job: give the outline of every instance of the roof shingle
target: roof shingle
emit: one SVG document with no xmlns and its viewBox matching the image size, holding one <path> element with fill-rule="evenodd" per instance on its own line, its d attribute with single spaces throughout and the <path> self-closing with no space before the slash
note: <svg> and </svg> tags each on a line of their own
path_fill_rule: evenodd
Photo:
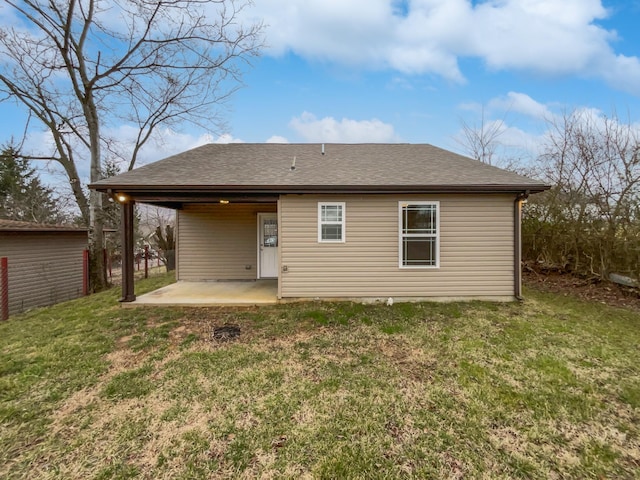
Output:
<svg viewBox="0 0 640 480">
<path fill-rule="evenodd" d="M 86 233 L 88 228 L 66 225 L 54 225 L 4 219 L 0 219 L 0 232 L 67 232 Z"/>
<path fill-rule="evenodd" d="M 353 187 L 357 189 L 361 187 L 422 187 L 431 191 L 448 187 L 478 187 L 485 190 L 495 187 L 498 191 L 510 186 L 540 192 L 548 187 L 541 182 L 494 167 L 428 144 L 237 144 L 208 144 L 96 183 L 90 186 L 101 191 L 142 187 L 155 190 L 191 188 L 213 190 L 217 187 L 237 187 L 241 190 L 264 187 L 285 192 L 289 189 L 302 190 L 315 187 L 338 188 Z"/>
</svg>

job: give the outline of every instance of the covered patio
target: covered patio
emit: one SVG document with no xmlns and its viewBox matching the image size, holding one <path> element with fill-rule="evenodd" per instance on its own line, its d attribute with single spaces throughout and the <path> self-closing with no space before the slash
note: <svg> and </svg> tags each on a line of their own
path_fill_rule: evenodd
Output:
<svg viewBox="0 0 640 480">
<path fill-rule="evenodd" d="M 147 306 L 243 306 L 277 304 L 277 279 L 262 279 L 254 281 L 218 281 L 200 282 L 180 281 L 143 295 L 138 296 L 133 302 L 125 302 L 121 305 L 128 307 Z"/>
</svg>

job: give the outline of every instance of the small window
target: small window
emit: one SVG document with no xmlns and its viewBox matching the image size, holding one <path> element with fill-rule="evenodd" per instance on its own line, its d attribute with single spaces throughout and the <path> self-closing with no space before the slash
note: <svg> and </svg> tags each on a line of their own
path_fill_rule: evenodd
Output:
<svg viewBox="0 0 640 480">
<path fill-rule="evenodd" d="M 318 242 L 329 242 L 339 243 L 345 241 L 345 202 L 334 202 L 332 203 L 318 203 Z"/>
<path fill-rule="evenodd" d="M 399 202 L 399 228 L 400 232 L 399 239 L 399 259 L 401 268 L 416 268 L 439 267 L 439 202 Z"/>
</svg>

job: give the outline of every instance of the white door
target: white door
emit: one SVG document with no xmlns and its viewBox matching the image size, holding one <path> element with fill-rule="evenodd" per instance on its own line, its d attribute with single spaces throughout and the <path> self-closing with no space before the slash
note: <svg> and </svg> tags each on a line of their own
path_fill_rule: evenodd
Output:
<svg viewBox="0 0 640 480">
<path fill-rule="evenodd" d="M 262 213 L 257 215 L 259 224 L 258 229 L 259 234 L 258 238 L 259 278 L 277 278 L 279 269 L 278 266 L 278 235 L 277 214 L 273 213 Z"/>
</svg>

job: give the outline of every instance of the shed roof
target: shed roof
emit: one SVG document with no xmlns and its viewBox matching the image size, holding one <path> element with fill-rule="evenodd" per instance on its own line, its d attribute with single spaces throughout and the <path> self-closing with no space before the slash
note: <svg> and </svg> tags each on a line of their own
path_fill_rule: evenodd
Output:
<svg viewBox="0 0 640 480">
<path fill-rule="evenodd" d="M 0 219 L 0 232 L 28 232 L 35 233 L 33 232 L 43 233 L 48 232 L 75 233 L 86 233 L 88 228 L 65 225 L 54 225 L 4 219 Z"/>
<path fill-rule="evenodd" d="M 428 144 L 259 144 L 238 143 L 234 144 L 208 144 L 95 183 L 90 187 L 103 191 L 112 190 L 135 191 L 183 191 L 187 190 L 298 193 L 313 191 L 520 191 L 540 192 L 548 188 L 544 183 L 504 170 L 480 162 Z"/>
</svg>

